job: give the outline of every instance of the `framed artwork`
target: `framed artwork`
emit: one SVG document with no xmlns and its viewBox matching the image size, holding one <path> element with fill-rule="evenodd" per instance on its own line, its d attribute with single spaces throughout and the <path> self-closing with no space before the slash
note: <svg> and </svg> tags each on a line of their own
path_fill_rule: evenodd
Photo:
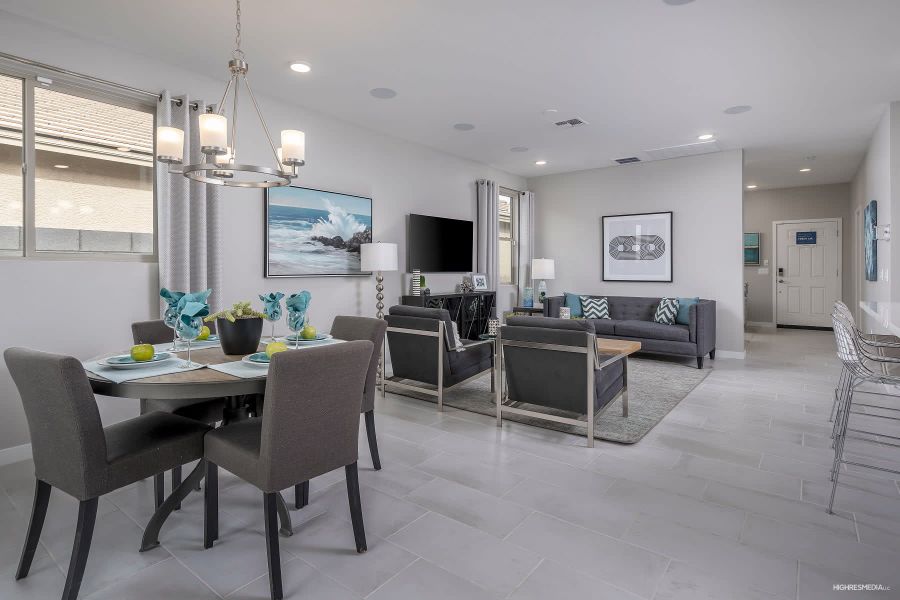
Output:
<svg viewBox="0 0 900 600">
<path fill-rule="evenodd" d="M 488 289 L 487 275 L 474 273 L 471 277 L 472 286 L 475 291 L 484 291 Z"/>
<path fill-rule="evenodd" d="M 872 199 L 864 209 L 864 244 L 865 266 L 865 275 L 867 281 L 877 281 L 878 277 L 877 254 L 877 201 Z"/>
<path fill-rule="evenodd" d="M 672 224 L 673 212 L 665 212 L 602 216 L 602 225 L 603 281 L 666 282 L 673 282 L 672 243 Z"/>
<path fill-rule="evenodd" d="M 744 263 L 745 266 L 758 266 L 760 263 L 760 233 L 757 232 L 743 233 Z"/>
<path fill-rule="evenodd" d="M 265 254 L 264 277 L 358 276 L 371 274 L 361 271 L 360 244 L 372 242 L 372 199 L 364 197 L 294 186 L 265 189 Z"/>
</svg>

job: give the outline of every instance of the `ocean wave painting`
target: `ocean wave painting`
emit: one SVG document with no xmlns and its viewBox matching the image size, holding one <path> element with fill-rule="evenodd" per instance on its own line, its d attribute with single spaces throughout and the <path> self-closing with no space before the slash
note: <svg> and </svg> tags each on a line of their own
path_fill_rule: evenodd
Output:
<svg viewBox="0 0 900 600">
<path fill-rule="evenodd" d="M 372 242 L 372 201 L 368 198 L 306 188 L 289 186 L 268 189 L 266 195 L 266 277 L 292 277 L 366 274 L 360 270 L 360 244 Z"/>
</svg>

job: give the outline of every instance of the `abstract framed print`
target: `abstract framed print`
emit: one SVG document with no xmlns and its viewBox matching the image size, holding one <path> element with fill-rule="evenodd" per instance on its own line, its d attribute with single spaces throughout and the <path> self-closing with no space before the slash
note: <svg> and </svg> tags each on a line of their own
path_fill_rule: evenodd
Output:
<svg viewBox="0 0 900 600">
<path fill-rule="evenodd" d="M 604 281 L 669 282 L 673 282 L 672 241 L 672 224 L 673 212 L 665 212 L 602 216 L 602 260 Z"/>
</svg>

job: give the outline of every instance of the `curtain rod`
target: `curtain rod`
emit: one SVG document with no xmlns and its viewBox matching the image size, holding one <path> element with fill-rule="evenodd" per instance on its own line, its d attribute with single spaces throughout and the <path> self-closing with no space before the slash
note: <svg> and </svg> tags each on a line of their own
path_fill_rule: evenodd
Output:
<svg viewBox="0 0 900 600">
<path fill-rule="evenodd" d="M 0 58 L 45 70 L 90 81 L 99 84 L 137 94 L 155 97 L 158 101 L 162 101 L 162 95 L 157 92 L 153 92 L 121 84 L 107 80 L 76 72 L 6 53 L 0 52 Z M 194 110 L 198 110 L 199 106 L 198 102 L 191 102 L 190 107 Z M 183 104 L 183 99 L 172 99 L 172 102 L 179 106 Z"/>
</svg>

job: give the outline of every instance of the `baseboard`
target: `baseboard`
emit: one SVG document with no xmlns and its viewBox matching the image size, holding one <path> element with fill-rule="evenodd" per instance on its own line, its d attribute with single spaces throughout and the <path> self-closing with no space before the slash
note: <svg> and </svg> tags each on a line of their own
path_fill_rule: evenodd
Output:
<svg viewBox="0 0 900 600">
<path fill-rule="evenodd" d="M 745 322 L 745 326 L 751 326 L 763 328 L 776 328 L 776 324 L 773 322 L 762 322 L 749 321 Z"/>
<path fill-rule="evenodd" d="M 730 351 L 718 349 L 717 348 L 716 353 L 717 358 L 724 358 L 744 360 L 746 356 L 746 351 Z"/>
<path fill-rule="evenodd" d="M 32 458 L 31 443 L 7 448 L 0 450 L 0 466 L 4 466 Z"/>
</svg>

